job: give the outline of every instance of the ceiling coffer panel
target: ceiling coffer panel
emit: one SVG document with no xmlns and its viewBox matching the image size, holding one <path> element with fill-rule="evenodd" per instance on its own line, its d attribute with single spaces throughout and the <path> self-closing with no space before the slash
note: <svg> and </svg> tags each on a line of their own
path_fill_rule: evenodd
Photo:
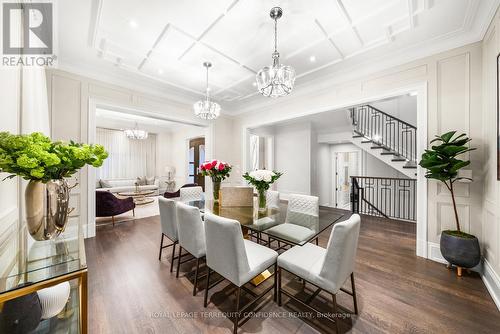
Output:
<svg viewBox="0 0 500 334">
<path fill-rule="evenodd" d="M 412 45 L 422 45 L 439 37 L 466 30 L 467 18 L 474 18 L 479 6 L 472 0 L 444 0 L 436 1 L 414 0 L 280 0 L 273 2 L 249 0 L 213 0 L 209 1 L 189 0 L 177 1 L 151 0 L 140 2 L 129 0 L 98 0 L 100 10 L 94 13 L 96 22 L 93 41 L 95 61 L 109 62 L 125 71 L 132 71 L 191 92 L 203 94 L 205 89 L 205 73 L 202 63 L 209 60 L 213 65 L 210 75 L 210 86 L 215 98 L 228 101 L 239 100 L 256 94 L 255 75 L 262 67 L 270 65 L 274 42 L 273 33 L 274 25 L 269 16 L 269 11 L 275 4 L 283 8 L 283 16 L 278 23 L 278 47 L 281 62 L 295 68 L 298 78 L 296 84 L 300 85 L 301 77 L 324 69 L 330 65 L 340 66 L 344 60 L 355 57 L 362 61 L 366 51 L 376 48 L 389 54 L 394 47 L 406 48 Z"/>
</svg>

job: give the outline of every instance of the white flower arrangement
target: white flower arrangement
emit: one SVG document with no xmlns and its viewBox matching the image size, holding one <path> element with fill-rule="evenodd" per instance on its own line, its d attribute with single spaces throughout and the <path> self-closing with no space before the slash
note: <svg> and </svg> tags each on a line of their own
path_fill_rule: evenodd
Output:
<svg viewBox="0 0 500 334">
<path fill-rule="evenodd" d="M 272 177 L 276 175 L 273 171 L 265 170 L 257 170 L 250 172 L 248 175 L 257 181 L 260 181 L 271 182 L 272 178 Z"/>
<path fill-rule="evenodd" d="M 267 170 L 256 170 L 254 171 L 248 172 L 243 175 L 243 178 L 248 181 L 251 185 L 255 186 L 257 190 L 265 190 L 269 189 L 270 184 L 274 183 L 283 173 L 275 171 Z"/>
</svg>

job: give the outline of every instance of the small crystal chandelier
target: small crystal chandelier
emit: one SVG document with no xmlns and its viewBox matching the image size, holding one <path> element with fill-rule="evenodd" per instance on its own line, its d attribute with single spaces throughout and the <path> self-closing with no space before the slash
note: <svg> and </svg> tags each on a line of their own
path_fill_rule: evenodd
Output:
<svg viewBox="0 0 500 334">
<path fill-rule="evenodd" d="M 128 129 L 124 130 L 125 135 L 130 139 L 135 139 L 140 140 L 147 139 L 148 137 L 148 133 L 147 131 L 138 129 L 138 126 L 136 121 L 134 129 Z"/>
<path fill-rule="evenodd" d="M 292 67 L 280 64 L 279 61 L 279 54 L 277 50 L 277 21 L 282 15 L 282 9 L 279 7 L 273 7 L 270 12 L 270 16 L 274 21 L 275 25 L 274 26 L 274 51 L 272 54 L 273 63 L 271 67 L 266 66 L 259 71 L 256 76 L 256 80 L 258 89 L 261 94 L 267 97 L 278 97 L 288 95 L 292 91 L 295 79 L 295 71 Z"/>
<path fill-rule="evenodd" d="M 201 100 L 197 102 L 193 105 L 195 115 L 201 119 L 210 120 L 216 119 L 220 114 L 221 107 L 218 103 L 211 101 L 210 102 L 209 93 L 208 78 L 208 74 L 209 68 L 213 65 L 209 62 L 204 62 L 203 65 L 206 69 L 206 96 L 205 100 Z"/>
</svg>

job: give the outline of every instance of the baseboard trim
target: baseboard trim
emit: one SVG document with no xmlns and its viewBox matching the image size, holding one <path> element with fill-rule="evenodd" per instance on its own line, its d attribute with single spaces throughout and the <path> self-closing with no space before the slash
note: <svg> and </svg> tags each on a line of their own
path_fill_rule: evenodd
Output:
<svg viewBox="0 0 500 334">
<path fill-rule="evenodd" d="M 440 251 L 440 246 L 438 243 L 428 242 L 427 243 L 427 253 L 428 259 L 441 263 L 445 264 L 449 263 L 444 259 Z"/>
<path fill-rule="evenodd" d="M 416 244 L 416 255 L 427 259 L 428 249 L 426 240 L 422 240 L 417 237 Z"/>
<path fill-rule="evenodd" d="M 487 289 L 498 309 L 500 312 L 500 278 L 486 259 L 483 259 L 483 270 L 481 274 L 481 277 Z"/>
</svg>

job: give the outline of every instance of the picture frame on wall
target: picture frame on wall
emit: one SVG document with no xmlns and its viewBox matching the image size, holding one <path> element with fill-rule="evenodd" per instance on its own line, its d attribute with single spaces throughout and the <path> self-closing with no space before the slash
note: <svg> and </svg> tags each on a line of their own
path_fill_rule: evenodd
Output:
<svg viewBox="0 0 500 334">
<path fill-rule="evenodd" d="M 497 111 L 497 180 L 500 180 L 500 52 L 497 56 L 496 61 L 497 68 L 496 75 L 496 81 L 497 99 L 496 103 Z"/>
</svg>

